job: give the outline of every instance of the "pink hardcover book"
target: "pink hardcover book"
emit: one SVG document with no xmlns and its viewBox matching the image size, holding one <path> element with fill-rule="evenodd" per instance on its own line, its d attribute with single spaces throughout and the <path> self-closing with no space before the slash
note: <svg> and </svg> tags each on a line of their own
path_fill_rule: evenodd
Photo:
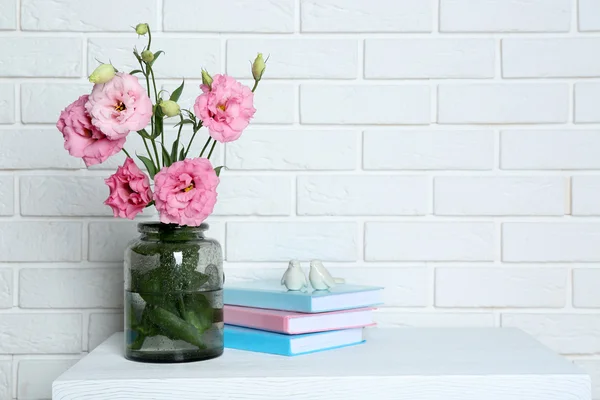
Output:
<svg viewBox="0 0 600 400">
<path fill-rule="evenodd" d="M 362 327 L 374 325 L 373 316 L 373 308 L 365 308 L 319 313 L 305 313 L 277 310 L 225 305 L 224 310 L 224 324 L 234 325 L 274 332 L 289 334 L 300 334 Z"/>
</svg>

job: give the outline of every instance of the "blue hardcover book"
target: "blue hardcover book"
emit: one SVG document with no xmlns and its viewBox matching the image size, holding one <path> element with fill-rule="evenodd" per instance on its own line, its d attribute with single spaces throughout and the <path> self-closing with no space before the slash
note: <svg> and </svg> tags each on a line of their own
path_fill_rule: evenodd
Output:
<svg viewBox="0 0 600 400">
<path fill-rule="evenodd" d="M 229 325 L 225 325 L 224 332 L 224 344 L 226 348 L 274 354 L 288 356 L 292 356 L 311 353 L 359 344 L 364 342 L 363 328 L 358 328 L 297 335 L 289 335 Z"/>
<path fill-rule="evenodd" d="M 255 281 L 226 284 L 224 288 L 224 304 L 260 308 L 312 313 L 342 310 L 374 306 L 382 303 L 382 287 L 341 284 L 327 290 L 315 290 L 311 288 L 304 291 L 289 291 L 286 287 L 275 281 Z"/>
</svg>

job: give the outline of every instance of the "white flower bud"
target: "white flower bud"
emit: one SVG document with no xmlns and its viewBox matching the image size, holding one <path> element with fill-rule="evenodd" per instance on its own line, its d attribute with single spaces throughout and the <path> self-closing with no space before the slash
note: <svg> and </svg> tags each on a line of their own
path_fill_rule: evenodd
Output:
<svg viewBox="0 0 600 400">
<path fill-rule="evenodd" d="M 180 114 L 180 106 L 175 101 L 169 100 L 165 100 L 160 103 L 160 108 L 161 106 L 162 111 L 167 117 L 171 117 L 176 116 Z"/>
<path fill-rule="evenodd" d="M 144 35 L 148 32 L 149 26 L 148 28 L 148 24 L 144 23 L 139 23 L 135 28 L 136 33 L 139 35 Z"/>
<path fill-rule="evenodd" d="M 152 51 L 148 50 L 144 50 L 141 54 L 141 57 L 144 62 L 148 63 L 153 61 L 154 59 L 154 55 Z"/>
<path fill-rule="evenodd" d="M 111 80 L 115 75 L 116 71 L 114 67 L 110 64 L 102 64 L 96 68 L 89 77 L 89 81 L 92 83 L 99 84 L 105 83 Z"/>
<path fill-rule="evenodd" d="M 263 57 L 262 53 L 258 53 L 258 54 L 252 65 L 252 73 L 255 81 L 260 81 L 264 72 L 266 67 L 266 63 Z"/>
<path fill-rule="evenodd" d="M 213 81 L 213 79 L 210 75 L 206 70 L 202 69 L 202 82 L 203 84 L 209 86 L 210 88 Z"/>
</svg>

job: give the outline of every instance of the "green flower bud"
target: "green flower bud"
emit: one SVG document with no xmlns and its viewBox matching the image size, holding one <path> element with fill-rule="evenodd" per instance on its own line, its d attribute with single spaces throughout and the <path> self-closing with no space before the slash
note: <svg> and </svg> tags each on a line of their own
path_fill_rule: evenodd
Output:
<svg viewBox="0 0 600 400">
<path fill-rule="evenodd" d="M 99 84 L 105 83 L 111 80 L 115 75 L 116 71 L 114 67 L 110 64 L 102 64 L 96 68 L 89 77 L 89 81 L 92 83 Z"/>
<path fill-rule="evenodd" d="M 202 69 L 202 82 L 203 84 L 209 86 L 210 88 L 213 81 L 213 79 L 210 75 L 206 70 Z"/>
<path fill-rule="evenodd" d="M 180 107 L 175 101 L 169 100 L 165 100 L 160 103 L 160 107 L 161 107 L 163 113 L 168 117 L 172 117 L 180 114 Z"/>
<path fill-rule="evenodd" d="M 266 67 L 266 63 L 263 57 L 262 53 L 258 53 L 258 54 L 252 65 L 252 73 L 255 81 L 260 81 L 264 72 Z"/>
<path fill-rule="evenodd" d="M 139 35 L 144 35 L 147 33 L 149 29 L 148 24 L 144 23 L 139 23 L 135 28 L 136 33 Z"/>
<path fill-rule="evenodd" d="M 141 54 L 141 57 L 143 61 L 148 63 L 153 61 L 154 59 L 154 55 L 152 51 L 148 50 L 144 50 Z"/>
</svg>

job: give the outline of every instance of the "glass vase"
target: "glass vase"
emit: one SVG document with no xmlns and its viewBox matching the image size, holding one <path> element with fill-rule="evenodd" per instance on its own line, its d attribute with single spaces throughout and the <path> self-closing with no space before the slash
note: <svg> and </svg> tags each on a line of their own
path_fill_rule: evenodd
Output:
<svg viewBox="0 0 600 400">
<path fill-rule="evenodd" d="M 183 362 L 204 360 L 220 356 L 223 352 L 223 259 L 221 246 L 216 240 L 204 237 L 204 233 L 208 228 L 207 224 L 194 227 L 182 226 L 152 222 L 138 224 L 139 237 L 131 242 L 125 252 L 125 357 L 131 360 L 145 362 Z"/>
</svg>

